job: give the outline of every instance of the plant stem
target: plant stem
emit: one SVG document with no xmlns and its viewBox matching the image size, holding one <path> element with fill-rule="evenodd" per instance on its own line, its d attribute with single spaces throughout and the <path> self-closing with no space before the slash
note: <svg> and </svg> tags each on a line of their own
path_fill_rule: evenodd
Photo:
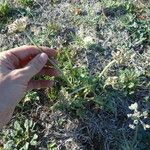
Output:
<svg viewBox="0 0 150 150">
<path fill-rule="evenodd" d="M 70 86 L 71 84 L 66 77 L 62 71 L 58 66 L 53 60 L 52 58 L 48 58 L 48 60 L 54 67 L 55 68 L 59 71 L 61 75 L 63 80 L 66 81 Z M 32 43 L 37 47 L 40 52 L 44 52 L 42 48 L 38 46 L 38 45 L 26 32 L 25 34 L 27 37 L 31 42 Z"/>
<path fill-rule="evenodd" d="M 106 72 L 107 72 L 110 67 L 117 61 L 115 60 L 111 60 L 113 61 L 109 62 L 107 66 L 105 66 L 105 67 L 101 73 L 100 73 L 98 77 L 99 77 L 99 80 L 105 73 Z"/>
<path fill-rule="evenodd" d="M 108 70 L 116 61 L 117 60 L 112 60 L 112 61 L 108 63 L 108 64 L 103 70 L 98 77 L 99 77 L 98 80 L 99 81 L 104 74 L 104 73 L 108 71 Z M 72 95 L 77 93 L 81 91 L 82 90 L 86 89 L 88 87 L 92 87 L 94 84 L 88 86 L 84 86 L 70 93 Z"/>
<path fill-rule="evenodd" d="M 133 147 L 137 145 L 136 144 L 138 134 L 138 130 L 139 128 L 137 123 L 136 128 L 134 138 L 132 144 Z"/>
<path fill-rule="evenodd" d="M 81 91 L 82 90 L 83 90 L 88 87 L 90 86 L 85 86 L 83 87 L 82 87 L 73 91 L 74 92 L 68 93 L 71 95 L 75 94 Z"/>
</svg>

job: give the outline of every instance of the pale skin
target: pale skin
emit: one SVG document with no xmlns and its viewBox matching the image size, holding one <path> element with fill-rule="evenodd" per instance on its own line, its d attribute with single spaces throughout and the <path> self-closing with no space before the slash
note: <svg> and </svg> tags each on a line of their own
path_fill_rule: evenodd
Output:
<svg viewBox="0 0 150 150">
<path fill-rule="evenodd" d="M 56 50 L 51 49 L 46 47 L 41 47 L 43 51 L 43 53 L 40 52 L 39 49 L 34 46 L 24 46 L 16 48 L 6 51 L 0 53 L 0 128 L 1 128 L 9 122 L 16 106 L 21 100 L 25 95 L 26 92 L 32 90 L 32 89 L 51 88 L 53 85 L 53 81 L 47 80 L 32 80 L 32 77 L 36 76 L 45 75 L 54 76 L 58 76 L 59 72 L 51 66 L 52 65 L 48 63 L 48 57 L 56 57 L 57 53 Z"/>
</svg>

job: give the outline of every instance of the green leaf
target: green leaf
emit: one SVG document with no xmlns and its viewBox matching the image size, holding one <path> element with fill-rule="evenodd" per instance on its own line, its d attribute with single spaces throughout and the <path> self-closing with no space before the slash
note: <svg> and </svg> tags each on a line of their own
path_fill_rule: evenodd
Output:
<svg viewBox="0 0 150 150">
<path fill-rule="evenodd" d="M 33 146 L 37 145 L 37 141 L 32 141 L 29 143 Z"/>
<path fill-rule="evenodd" d="M 37 133 L 36 135 L 35 133 L 31 141 L 30 142 L 31 145 L 34 146 L 37 144 L 37 141 L 36 141 L 38 137 Z"/>
<path fill-rule="evenodd" d="M 36 134 L 35 133 L 32 140 L 34 140 L 38 138 L 38 135 Z"/>
<path fill-rule="evenodd" d="M 29 143 L 27 141 L 25 144 L 20 150 L 28 150 L 29 148 Z"/>
<path fill-rule="evenodd" d="M 5 150 L 9 150 L 13 149 L 14 144 L 15 145 L 13 140 L 9 140 L 5 145 L 4 143 L 4 148 Z"/>
<path fill-rule="evenodd" d="M 56 142 L 51 142 L 53 143 L 49 143 L 48 146 L 49 149 L 54 148 L 56 146 Z"/>
<path fill-rule="evenodd" d="M 29 127 L 32 127 L 33 125 L 33 121 L 31 120 L 29 120 Z"/>
<path fill-rule="evenodd" d="M 21 130 L 22 129 L 18 121 L 15 121 L 14 125 L 14 129 L 19 130 Z"/>
<path fill-rule="evenodd" d="M 15 137 L 17 135 L 18 131 L 12 130 L 11 132 L 10 130 L 10 135 L 11 137 Z"/>
<path fill-rule="evenodd" d="M 24 126 L 27 132 L 29 129 L 29 121 L 30 120 L 26 119 L 24 125 Z"/>
<path fill-rule="evenodd" d="M 31 141 L 30 142 L 31 145 L 33 146 L 37 144 L 36 138 L 37 140 L 38 136 L 39 135 L 35 134 L 34 135 Z"/>
<path fill-rule="evenodd" d="M 128 88 L 130 88 L 130 89 L 134 87 L 136 85 L 132 82 L 130 83 L 129 84 Z"/>
</svg>

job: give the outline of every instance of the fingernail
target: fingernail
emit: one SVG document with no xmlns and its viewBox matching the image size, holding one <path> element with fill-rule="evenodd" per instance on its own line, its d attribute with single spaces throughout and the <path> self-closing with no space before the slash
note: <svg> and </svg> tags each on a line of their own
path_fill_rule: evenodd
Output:
<svg viewBox="0 0 150 150">
<path fill-rule="evenodd" d="M 41 53 L 40 58 L 42 61 L 47 61 L 48 59 L 48 58 L 47 54 L 43 53 Z"/>
</svg>

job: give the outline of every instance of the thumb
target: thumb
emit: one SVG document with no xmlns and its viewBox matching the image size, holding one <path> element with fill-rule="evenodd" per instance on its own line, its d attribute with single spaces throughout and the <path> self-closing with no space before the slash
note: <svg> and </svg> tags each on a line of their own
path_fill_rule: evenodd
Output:
<svg viewBox="0 0 150 150">
<path fill-rule="evenodd" d="M 41 70 L 47 62 L 48 58 L 47 54 L 43 53 L 39 54 L 35 57 L 23 68 L 23 72 L 24 76 L 26 79 L 27 80 L 29 81 L 31 78 L 41 71 Z"/>
</svg>

